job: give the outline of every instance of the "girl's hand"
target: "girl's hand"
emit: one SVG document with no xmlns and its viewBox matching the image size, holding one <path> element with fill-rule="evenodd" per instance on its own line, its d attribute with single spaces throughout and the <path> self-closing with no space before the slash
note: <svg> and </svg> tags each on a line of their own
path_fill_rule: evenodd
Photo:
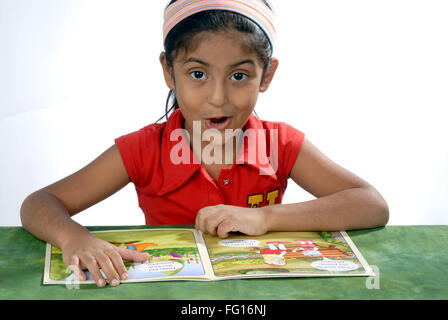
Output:
<svg viewBox="0 0 448 320">
<path fill-rule="evenodd" d="M 212 235 L 217 235 L 222 238 L 227 237 L 229 232 L 241 232 L 248 235 L 262 235 L 268 231 L 265 212 L 259 208 L 247 208 L 220 204 L 220 205 L 205 207 L 198 211 L 196 219 L 196 229 Z"/>
<path fill-rule="evenodd" d="M 105 241 L 91 235 L 71 241 L 62 248 L 64 263 L 69 266 L 80 281 L 85 281 L 87 278 L 82 269 L 88 269 L 95 281 L 98 287 L 102 287 L 106 285 L 106 281 L 101 274 L 100 269 L 104 272 L 106 278 L 112 286 L 117 286 L 120 282 L 117 275 L 117 271 L 121 280 L 126 280 L 128 276 L 123 260 L 142 262 L 149 259 L 148 253 L 139 253 L 135 251 L 119 248 Z"/>
</svg>

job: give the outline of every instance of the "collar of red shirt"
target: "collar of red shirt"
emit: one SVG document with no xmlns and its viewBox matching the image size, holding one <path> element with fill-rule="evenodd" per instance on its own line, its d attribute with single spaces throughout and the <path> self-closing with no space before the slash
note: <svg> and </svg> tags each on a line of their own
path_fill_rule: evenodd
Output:
<svg viewBox="0 0 448 320">
<path fill-rule="evenodd" d="M 178 188 L 186 183 L 196 171 L 200 170 L 202 166 L 197 160 L 190 147 L 186 138 L 180 140 L 172 141 L 170 137 L 173 130 L 182 128 L 184 119 L 179 109 L 176 109 L 169 117 L 162 137 L 161 146 L 161 151 L 162 167 L 164 179 L 163 185 L 157 194 L 162 195 L 172 191 Z M 254 141 L 257 143 L 243 143 L 243 149 L 239 150 L 237 161 L 233 166 L 242 165 L 246 165 L 251 167 L 266 178 L 277 179 L 270 160 L 267 156 L 266 147 L 266 131 L 261 121 L 253 114 L 251 114 L 245 126 L 245 136 L 248 131 L 253 135 L 250 141 Z M 189 163 L 183 163 L 175 164 L 170 158 L 170 153 L 173 147 L 180 143 L 186 143 L 181 150 L 188 150 Z M 249 131 L 246 129 L 254 129 Z"/>
</svg>

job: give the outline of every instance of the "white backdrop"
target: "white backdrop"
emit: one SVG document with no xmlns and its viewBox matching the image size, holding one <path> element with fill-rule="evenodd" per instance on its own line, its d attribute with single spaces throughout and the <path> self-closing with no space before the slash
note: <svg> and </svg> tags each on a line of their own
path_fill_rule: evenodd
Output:
<svg viewBox="0 0 448 320">
<path fill-rule="evenodd" d="M 261 95 L 256 110 L 261 119 L 287 122 L 306 133 L 308 139 L 335 161 L 374 185 L 385 196 L 390 208 L 390 224 L 448 224 L 448 131 L 446 111 L 448 104 L 448 2 L 427 0 L 325 1 L 302 1 L 272 0 L 278 19 L 278 39 L 275 54 L 280 60 L 280 67 L 269 91 Z M 114 138 L 138 129 L 158 119 L 163 113 L 167 90 L 157 58 L 162 49 L 162 13 L 167 0 L 0 0 L 0 226 L 20 225 L 19 211 L 21 203 L 28 194 L 78 170 L 96 157 L 113 143 Z M 129 184 L 125 189 L 74 217 L 83 225 L 121 225 L 144 224 L 133 185 Z M 284 202 L 297 202 L 313 198 L 291 181 Z"/>
</svg>

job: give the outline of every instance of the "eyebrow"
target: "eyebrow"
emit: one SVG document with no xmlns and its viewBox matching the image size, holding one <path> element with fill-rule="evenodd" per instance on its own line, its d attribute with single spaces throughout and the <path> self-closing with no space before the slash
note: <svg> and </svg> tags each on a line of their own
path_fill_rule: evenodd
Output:
<svg viewBox="0 0 448 320">
<path fill-rule="evenodd" d="M 183 64 L 186 65 L 184 64 L 195 62 L 203 65 L 207 67 L 211 65 L 197 58 L 191 57 L 190 58 L 186 60 Z M 255 66 L 255 62 L 251 59 L 246 59 L 229 66 L 232 68 L 245 64 L 251 64 L 254 66 Z"/>
</svg>

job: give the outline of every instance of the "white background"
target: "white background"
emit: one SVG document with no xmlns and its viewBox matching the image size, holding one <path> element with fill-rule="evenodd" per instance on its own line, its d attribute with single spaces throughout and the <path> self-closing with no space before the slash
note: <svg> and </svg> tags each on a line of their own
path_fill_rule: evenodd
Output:
<svg viewBox="0 0 448 320">
<path fill-rule="evenodd" d="M 390 225 L 448 224 L 448 131 L 446 111 L 448 103 L 448 2 L 427 0 L 323 1 L 298 1 L 272 0 L 278 19 L 277 24 L 278 38 L 275 54 L 280 60 L 280 66 L 270 90 L 261 95 L 256 110 L 261 119 L 284 121 L 306 133 L 308 139 L 332 159 L 374 185 L 390 204 Z M 113 144 L 114 138 L 136 130 L 157 120 L 163 113 L 167 93 L 158 59 L 162 46 L 162 11 L 168 0 L 0 0 L 0 225 L 20 225 L 19 211 L 21 203 L 28 194 L 80 169 Z M 75 220 L 85 225 L 121 225 L 144 224 L 133 185 L 129 184 L 121 192 L 75 216 Z M 313 198 L 290 181 L 284 202 L 297 202 Z"/>
</svg>

